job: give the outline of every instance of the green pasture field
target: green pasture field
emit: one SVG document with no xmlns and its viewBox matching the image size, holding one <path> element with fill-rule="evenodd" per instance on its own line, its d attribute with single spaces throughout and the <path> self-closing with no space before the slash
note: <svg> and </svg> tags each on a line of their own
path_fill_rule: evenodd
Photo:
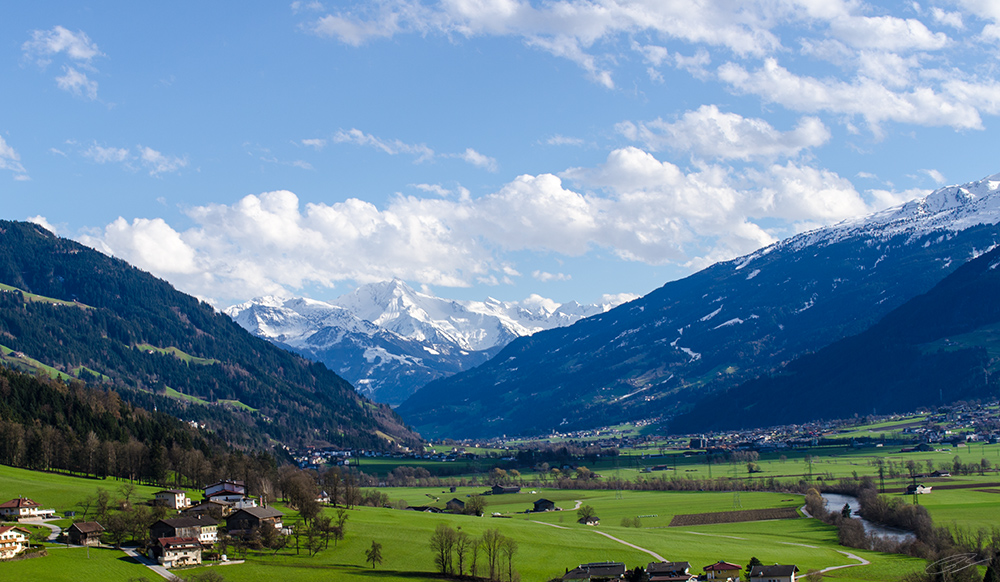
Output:
<svg viewBox="0 0 1000 582">
<path fill-rule="evenodd" d="M 111 478 L 101 479 L 77 477 L 60 474 L 40 472 L 0 465 L 0 503 L 21 496 L 33 499 L 45 508 L 55 509 L 58 515 L 64 515 L 65 511 L 80 511 L 78 504 L 84 499 L 95 494 L 98 488 L 104 489 L 110 492 L 113 498 L 119 497 L 119 489 L 128 482 Z M 146 500 L 150 499 L 163 488 L 137 485 L 133 494 L 133 499 Z M 192 492 L 188 491 L 189 496 L 201 497 L 201 491 Z M 73 520 L 64 520 L 67 527 Z"/>
<path fill-rule="evenodd" d="M 223 404 L 244 410 L 251 412 L 257 412 L 257 409 L 245 404 L 238 400 L 220 399 L 219 402 Z"/>
<path fill-rule="evenodd" d="M 138 563 L 121 551 L 107 548 L 86 548 L 72 546 L 68 547 L 61 544 L 46 544 L 48 556 L 7 563 L 0 563 L 0 578 L 10 580 L 33 580 L 59 582 L 91 582 L 130 581 L 144 577 L 149 580 L 160 578 L 143 565 Z"/>
<path fill-rule="evenodd" d="M 250 553 L 245 564 L 220 571 L 227 580 L 248 581 L 272 578 L 286 580 L 362 580 L 375 578 L 390 581 L 435 579 L 429 541 L 434 528 L 442 522 L 476 537 L 487 528 L 496 528 L 519 543 L 514 563 L 523 580 L 542 581 L 557 577 L 580 563 L 607 560 L 624 561 L 630 568 L 659 560 L 651 555 L 604 536 L 602 532 L 655 553 L 668 560 L 690 561 L 695 571 L 720 559 L 744 564 L 754 555 L 766 563 L 796 563 L 802 570 L 857 563 L 840 552 L 833 528 L 808 518 L 685 528 L 645 527 L 640 529 L 617 526 L 621 517 L 655 511 L 668 522 L 670 514 L 706 510 L 725 510 L 732 506 L 732 493 L 675 494 L 646 492 L 617 499 L 613 492 L 539 490 L 537 495 L 516 494 L 500 496 L 491 501 L 490 510 L 522 511 L 540 496 L 562 498 L 556 505 L 574 507 L 573 496 L 595 507 L 603 518 L 601 527 L 577 525 L 575 510 L 537 514 L 512 514 L 511 518 L 460 516 L 387 509 L 357 508 L 349 513 L 346 540 L 314 557 L 295 555 L 294 548 L 277 552 Z M 831 579 L 847 581 L 884 581 L 897 579 L 925 565 L 921 560 L 850 550 L 873 564 L 829 573 Z M 374 540 L 382 544 L 385 562 L 374 571 L 365 563 L 364 552 Z M 757 494 L 747 501 L 752 505 L 790 504 L 781 494 Z M 397 489 L 387 489 L 391 499 L 417 498 L 430 492 L 427 487 L 410 493 Z"/>
<path fill-rule="evenodd" d="M 204 405 L 210 405 L 211 403 L 195 396 L 182 393 L 168 386 L 165 390 L 166 396 L 177 399 L 185 400 L 194 403 Z"/>
<path fill-rule="evenodd" d="M 37 374 L 43 374 L 53 379 L 70 380 L 72 377 L 67 374 L 30 357 L 25 357 L 21 358 L 13 355 L 14 350 L 0 344 L 0 360 L 16 370 L 26 368 L 32 370 Z"/>
<path fill-rule="evenodd" d="M 973 478 L 963 476 L 955 479 L 927 480 L 926 484 L 932 486 L 931 493 L 917 496 L 917 502 L 927 508 L 936 526 L 974 530 L 981 528 L 990 529 L 1000 524 L 1000 486 L 991 486 L 985 485 L 981 487 L 956 489 L 942 489 L 936 485 L 992 483 L 1000 482 L 997 478 L 984 479 L 977 476 Z M 907 502 L 913 502 L 913 496 L 896 494 Z M 984 489 L 990 489 L 997 492 L 988 492 Z"/>
<path fill-rule="evenodd" d="M 26 301 L 30 301 L 46 303 L 58 305 L 70 306 L 74 306 L 87 309 L 92 309 L 92 307 L 76 302 L 61 300 L 26 292 L 18 288 L 4 284 L 0 284 L 0 291 L 6 291 L 10 292 L 19 290 Z"/>
<path fill-rule="evenodd" d="M 218 363 L 219 360 L 196 357 L 189 354 L 175 347 L 160 348 L 147 344 L 136 344 L 135 347 L 144 351 L 153 351 L 158 353 L 171 355 L 185 362 L 198 365 L 210 365 Z"/>
<path fill-rule="evenodd" d="M 381 477 L 385 477 L 395 468 L 403 466 L 416 468 L 421 467 L 425 468 L 433 475 L 439 475 L 443 477 L 465 475 L 478 472 L 486 473 L 495 463 L 487 459 L 475 461 L 464 459 L 449 462 L 445 462 L 426 459 L 397 459 L 390 457 L 354 457 L 351 464 L 367 474 Z"/>
<path fill-rule="evenodd" d="M 196 396 L 182 393 L 168 386 L 165 388 L 165 394 L 169 397 L 188 401 L 197 404 L 208 406 L 214 404 Z M 218 401 L 220 404 L 252 412 L 257 412 L 257 409 L 243 403 L 238 400 L 232 400 L 222 399 Z"/>
<path fill-rule="evenodd" d="M 867 476 L 877 478 L 878 468 L 873 461 L 877 459 L 891 460 L 898 463 L 913 460 L 918 466 L 918 472 L 926 472 L 926 461 L 931 460 L 936 468 L 950 467 L 955 456 L 959 456 L 963 463 L 977 463 L 985 457 L 994 465 L 1000 465 L 1000 444 L 971 443 L 965 446 L 940 445 L 937 451 L 901 453 L 902 446 L 852 448 L 846 442 L 844 445 L 782 450 L 762 453 L 757 463 L 762 472 L 749 475 L 746 463 L 715 462 L 709 468 L 707 455 L 689 451 L 667 451 L 662 455 L 653 450 L 643 450 L 641 455 L 634 450 L 625 449 L 619 457 L 606 457 L 593 461 L 582 460 L 578 463 L 606 478 L 616 476 L 632 482 L 639 475 L 651 478 L 678 476 L 699 479 L 724 477 L 749 478 L 803 479 L 809 476 L 809 466 L 804 462 L 807 455 L 812 455 L 812 478 Z M 360 458 L 360 469 L 369 474 L 383 477 L 399 466 L 425 467 L 432 475 L 453 476 L 460 472 L 467 477 L 474 475 L 484 476 L 493 466 L 504 466 L 504 462 L 497 459 L 486 458 L 473 461 L 463 460 L 448 462 L 418 459 L 383 458 Z M 537 479 L 539 474 L 531 469 L 521 468 L 522 479 Z M 668 470 L 648 472 L 642 470 L 665 465 Z M 893 485 L 906 486 L 908 479 L 895 479 Z M 1000 475 L 994 474 L 995 479 L 1000 480 Z"/>
<path fill-rule="evenodd" d="M 407 581 L 435 580 L 429 537 L 438 524 L 445 523 L 476 537 L 490 527 L 519 542 L 514 564 L 524 581 L 548 580 L 583 562 L 610 560 L 623 561 L 630 567 L 658 560 L 651 555 L 600 534 L 607 534 L 671 560 L 687 560 L 697 569 L 721 559 L 744 564 L 754 555 L 766 563 L 796 563 L 802 570 L 857 563 L 840 552 L 834 529 L 809 518 L 678 528 L 663 527 L 674 514 L 732 510 L 735 501 L 732 493 L 621 492 L 620 498 L 614 491 L 537 489 L 532 493 L 490 496 L 487 517 L 438 514 L 368 507 L 350 509 L 345 539 L 312 557 L 295 553 L 294 546 L 277 552 L 249 552 L 245 564 L 178 571 L 183 577 L 213 569 L 228 581 L 285 580 L 364 580 Z M 143 576 L 152 580 L 156 576 L 114 550 L 92 549 L 88 561 L 85 549 L 57 545 L 50 546 L 48 557 L 1 565 L 3 572 L 26 579 L 125 581 Z M 115 492 L 121 482 L 79 478 L 0 467 L 0 498 L 9 499 L 21 493 L 63 513 L 101 486 Z M 829 580 L 868 582 L 893 580 L 924 566 L 922 561 L 896 556 L 849 550 L 873 563 L 828 573 Z M 485 487 L 461 487 L 454 493 L 442 488 L 383 488 L 392 501 L 404 499 L 412 505 L 425 505 L 434 496 L 441 505 L 452 497 L 481 492 Z M 777 493 L 741 493 L 738 500 L 743 509 L 801 505 L 801 497 Z M 598 528 L 576 524 L 576 501 L 593 506 L 603 521 Z M 382 544 L 385 562 L 373 571 L 363 557 L 373 540 Z M 540 497 L 551 499 L 566 511 L 531 514 L 523 513 Z M 622 517 L 653 516 L 641 518 L 642 529 L 620 526 Z M 158 488 L 136 487 L 136 497 L 148 500 Z M 289 510 L 285 522 L 294 525 L 299 517 Z M 488 517 L 494 511 L 510 517 Z"/>
</svg>

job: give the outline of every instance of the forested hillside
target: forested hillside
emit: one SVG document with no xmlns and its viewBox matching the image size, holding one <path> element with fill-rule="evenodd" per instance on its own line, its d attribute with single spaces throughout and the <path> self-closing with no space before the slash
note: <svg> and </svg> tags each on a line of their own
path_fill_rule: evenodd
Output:
<svg viewBox="0 0 1000 582">
<path fill-rule="evenodd" d="M 120 261 L 26 223 L 0 222 L 0 283 L 14 289 L 0 293 L 0 339 L 8 365 L 51 374 L 59 373 L 113 387 L 124 399 L 183 419 L 201 422 L 232 443 L 264 447 L 276 441 L 291 445 L 310 443 L 376 448 L 415 442 L 420 438 L 405 428 L 389 407 L 376 405 L 359 396 L 349 384 L 321 364 L 310 362 L 254 337 L 207 304 L 173 289 L 169 284 Z"/>
<path fill-rule="evenodd" d="M 255 464 L 265 467 L 274 465 L 274 459 L 266 454 L 250 455 L 234 454 L 217 434 L 195 428 L 165 413 L 148 411 L 124 402 L 114 390 L 89 387 L 78 381 L 68 383 L 29 376 L 0 366 L 0 464 L 40 470 L 56 470 L 97 477 L 111 476 L 154 484 L 176 483 L 199 486 L 229 465 Z"/>
</svg>

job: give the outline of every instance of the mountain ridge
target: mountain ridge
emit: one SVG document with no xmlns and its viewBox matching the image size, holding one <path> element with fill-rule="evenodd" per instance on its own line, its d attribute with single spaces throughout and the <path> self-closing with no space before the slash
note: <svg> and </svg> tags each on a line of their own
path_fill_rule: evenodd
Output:
<svg viewBox="0 0 1000 582">
<path fill-rule="evenodd" d="M 0 221 L 0 283 L 16 289 L 0 293 L 0 344 L 25 356 L 12 364 L 34 360 L 55 372 L 113 388 L 133 404 L 203 424 L 239 446 L 268 448 L 276 442 L 295 446 L 314 443 L 380 448 L 419 443 L 421 438 L 404 427 L 397 414 L 358 395 L 350 384 L 326 368 L 254 337 L 206 303 L 177 291 L 167 283 L 118 259 L 58 236 L 32 223 Z M 40 296 L 84 304 L 88 308 L 43 301 L 28 301 L 22 291 Z"/>
<path fill-rule="evenodd" d="M 778 370 L 707 398 L 670 424 L 671 430 L 687 432 L 756 427 L 814 420 L 817 413 L 826 418 L 846 418 L 854 414 L 899 412 L 961 400 L 995 399 L 1000 388 L 1000 248 L 996 248 L 964 264 L 924 294 L 916 296 L 861 333 L 838 340 L 816 352 L 798 357 Z"/>
<path fill-rule="evenodd" d="M 597 426 L 628 419 L 675 416 L 709 393 L 737 385 L 841 338 L 862 332 L 891 310 L 932 287 L 961 264 L 997 245 L 1000 216 L 1000 180 L 993 176 L 975 182 L 942 188 L 923 198 L 875 214 L 794 236 L 734 260 L 718 263 L 685 278 L 671 282 L 634 301 L 566 327 L 515 340 L 490 361 L 451 378 L 430 382 L 396 410 L 423 434 L 473 437 L 531 433 Z"/>
<path fill-rule="evenodd" d="M 606 311 L 615 302 L 587 305 L 571 302 L 562 304 L 537 296 L 518 302 L 505 302 L 490 298 L 484 301 L 460 301 L 441 298 L 414 290 L 399 279 L 360 286 L 351 292 L 329 302 L 300 298 L 261 297 L 227 308 L 224 312 L 253 334 L 317 361 L 321 361 L 353 383 L 361 391 L 379 401 L 398 404 L 426 382 L 480 365 L 513 339 L 543 330 L 570 324 L 587 316 Z"/>
</svg>

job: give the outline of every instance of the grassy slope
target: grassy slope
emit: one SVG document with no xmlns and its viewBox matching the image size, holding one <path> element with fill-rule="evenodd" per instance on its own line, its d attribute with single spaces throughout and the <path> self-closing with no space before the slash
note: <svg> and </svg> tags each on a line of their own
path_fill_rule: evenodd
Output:
<svg viewBox="0 0 1000 582">
<path fill-rule="evenodd" d="M 80 303 L 62 300 L 26 292 L 18 288 L 8 285 L 0 283 L 0 291 L 5 291 L 10 292 L 17 291 L 21 293 L 25 300 L 30 301 L 46 303 L 57 305 L 72 306 L 88 309 L 92 309 L 92 307 Z"/>
</svg>

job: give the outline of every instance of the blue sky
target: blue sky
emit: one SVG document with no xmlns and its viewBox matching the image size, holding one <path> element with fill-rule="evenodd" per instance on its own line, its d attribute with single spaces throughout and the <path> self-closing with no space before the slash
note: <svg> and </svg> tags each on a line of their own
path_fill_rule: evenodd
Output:
<svg viewBox="0 0 1000 582">
<path fill-rule="evenodd" d="M 1000 108 L 1000 3 L 984 0 L 869 3 L 831 0 L 636 2 L 401 1 L 363 2 L 5 3 L 0 9 L 0 194 L 4 219 L 31 221 L 125 259 L 220 307 L 268 293 L 333 298 L 363 283 L 397 277 L 445 298 L 518 300 L 534 293 L 560 301 L 598 302 L 605 294 L 642 294 L 718 260 L 732 258 L 798 232 L 898 204 L 945 184 L 962 183 L 1000 172 L 995 142 Z"/>
</svg>

